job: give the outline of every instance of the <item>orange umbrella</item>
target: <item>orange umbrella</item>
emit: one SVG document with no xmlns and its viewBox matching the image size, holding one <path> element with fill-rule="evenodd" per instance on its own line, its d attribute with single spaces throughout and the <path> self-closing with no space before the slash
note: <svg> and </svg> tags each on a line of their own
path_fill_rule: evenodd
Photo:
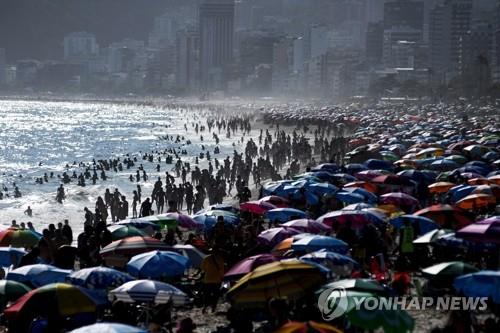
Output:
<svg viewBox="0 0 500 333">
<path fill-rule="evenodd" d="M 495 175 L 490 177 L 489 176 L 488 180 L 493 183 L 499 185 L 500 185 L 500 175 Z"/>
<path fill-rule="evenodd" d="M 325 323 L 320 323 L 312 321 L 306 322 L 289 322 L 287 323 L 273 333 L 342 333 L 342 331 L 335 327 Z"/>
<path fill-rule="evenodd" d="M 291 249 L 291 246 L 294 240 L 293 236 L 285 239 L 276 245 L 272 250 L 272 254 L 276 254 L 283 253 Z"/>
<path fill-rule="evenodd" d="M 456 206 L 462 209 L 469 210 L 485 207 L 490 205 L 494 205 L 496 202 L 496 198 L 491 195 L 481 193 L 479 194 L 473 194 L 466 197 L 460 200 L 456 203 Z"/>
<path fill-rule="evenodd" d="M 377 186 L 371 183 L 369 183 L 365 181 L 356 181 L 344 185 L 343 187 L 346 188 L 362 188 L 372 193 L 376 193 L 377 191 Z"/>
<path fill-rule="evenodd" d="M 470 185 L 487 185 L 491 182 L 488 179 L 484 178 L 472 178 L 474 179 L 470 179 L 466 182 Z"/>
<path fill-rule="evenodd" d="M 475 188 L 471 193 L 472 194 L 485 194 L 494 196 L 497 200 L 500 199 L 500 186 L 498 185 L 492 184 L 490 185 L 480 185 Z"/>
<path fill-rule="evenodd" d="M 455 184 L 454 183 L 446 182 L 436 182 L 438 183 L 434 183 L 428 186 L 429 192 L 435 194 L 440 193 L 444 193 L 448 192 L 451 188 L 455 186 Z"/>
</svg>

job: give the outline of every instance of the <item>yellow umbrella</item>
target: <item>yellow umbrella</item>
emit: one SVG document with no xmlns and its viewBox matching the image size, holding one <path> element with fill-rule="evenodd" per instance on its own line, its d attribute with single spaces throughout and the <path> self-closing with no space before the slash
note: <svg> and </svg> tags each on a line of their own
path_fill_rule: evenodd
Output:
<svg viewBox="0 0 500 333">
<path fill-rule="evenodd" d="M 270 298 L 277 297 L 285 297 L 288 299 L 297 299 L 312 292 L 325 282 L 325 277 L 317 266 L 294 259 L 279 261 L 260 266 L 244 276 L 228 291 L 227 296 L 230 301 L 234 304 L 241 307 L 260 307 L 266 304 Z"/>
<path fill-rule="evenodd" d="M 435 157 L 442 156 L 444 153 L 444 149 L 435 147 L 431 147 L 431 148 L 424 149 L 420 151 L 416 154 L 416 157 L 420 159 L 427 157 Z"/>
<path fill-rule="evenodd" d="M 484 194 L 480 193 L 482 194 L 474 194 L 467 196 L 456 203 L 456 206 L 462 209 L 469 210 L 485 207 L 489 205 L 493 205 L 496 203 L 496 199 L 492 195 Z"/>
<path fill-rule="evenodd" d="M 307 322 L 289 322 L 287 323 L 273 333 L 316 333 L 314 332 L 321 333 L 342 333 L 342 331 L 335 327 L 325 323 L 320 323 L 312 321 Z"/>
</svg>

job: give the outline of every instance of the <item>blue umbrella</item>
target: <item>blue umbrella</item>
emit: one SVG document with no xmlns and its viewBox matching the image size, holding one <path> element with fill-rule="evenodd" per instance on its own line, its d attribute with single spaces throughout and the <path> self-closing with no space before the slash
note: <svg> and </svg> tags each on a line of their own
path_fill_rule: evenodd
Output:
<svg viewBox="0 0 500 333">
<path fill-rule="evenodd" d="M 278 208 L 270 210 L 266 213 L 266 217 L 271 221 L 286 222 L 295 219 L 305 218 L 306 217 L 306 213 L 300 210 L 292 208 Z"/>
<path fill-rule="evenodd" d="M 460 167 L 460 165 L 454 161 L 453 160 L 445 159 L 441 159 L 435 161 L 431 163 L 429 167 L 434 170 L 444 171 L 448 171 L 453 170 Z"/>
<path fill-rule="evenodd" d="M 134 279 L 133 277 L 128 274 L 111 268 L 105 267 L 92 267 L 86 268 L 74 272 L 67 276 L 66 280 L 72 284 L 75 285 L 91 289 L 107 289 L 112 287 L 114 288 Z"/>
<path fill-rule="evenodd" d="M 28 265 L 17 268 L 7 273 L 6 279 L 15 281 L 30 285 L 36 287 L 38 287 L 52 283 L 61 282 L 65 282 L 66 278 L 71 272 L 71 270 L 66 270 L 60 269 L 54 266 L 42 264 L 35 264 L 33 265 Z"/>
<path fill-rule="evenodd" d="M 478 170 L 484 169 L 483 170 L 487 171 L 487 173 L 491 172 L 492 169 L 490 165 L 487 163 L 483 161 L 473 160 L 475 161 L 471 161 L 465 164 L 465 167 L 471 167 L 478 168 Z"/>
<path fill-rule="evenodd" d="M 328 171 L 333 173 L 339 170 L 340 168 L 337 164 L 333 163 L 323 163 L 313 168 L 312 171 Z"/>
<path fill-rule="evenodd" d="M 500 304 L 500 271 L 485 270 L 475 273 L 473 273 L 457 277 L 454 281 L 453 285 L 456 290 L 468 297 L 487 297 L 492 299 L 495 304 Z"/>
<path fill-rule="evenodd" d="M 239 209 L 238 208 L 233 206 L 233 205 L 222 203 L 224 204 L 219 204 L 211 205 L 206 208 L 199 211 L 195 213 L 197 215 L 205 213 L 209 211 L 215 210 L 219 210 L 226 211 L 230 212 L 234 214 L 238 214 L 239 213 Z"/>
<path fill-rule="evenodd" d="M 15 268 L 18 265 L 21 259 L 26 253 L 27 252 L 20 248 L 10 247 L 0 247 L 0 266 L 7 267 L 11 266 L 12 264 Z"/>
<path fill-rule="evenodd" d="M 413 225 L 416 223 L 418 224 L 419 236 L 426 233 L 439 228 L 439 225 L 432 220 L 428 218 L 422 216 L 408 215 L 401 215 L 391 220 L 390 223 L 394 226 L 399 229 L 404 225 L 404 221 L 408 221 L 409 223 Z"/>
<path fill-rule="evenodd" d="M 341 240 L 333 237 L 317 235 L 310 235 L 312 236 L 307 236 L 297 241 L 292 243 L 292 249 L 298 251 L 306 252 L 310 252 L 322 250 L 326 250 L 336 252 L 342 254 L 346 254 L 349 249 L 349 245 Z"/>
<path fill-rule="evenodd" d="M 347 173 L 353 175 L 357 173 L 368 169 L 365 165 L 356 163 L 350 163 L 352 164 L 348 164 L 345 166 Z"/>
<path fill-rule="evenodd" d="M 350 182 L 353 182 L 357 180 L 356 177 L 346 173 L 338 173 L 334 174 L 334 183 L 339 184 L 346 184 Z"/>
<path fill-rule="evenodd" d="M 378 169 L 387 170 L 389 171 L 393 170 L 393 166 L 390 162 L 382 160 L 376 159 L 369 159 L 363 163 L 369 169 L 374 170 Z"/>
<path fill-rule="evenodd" d="M 377 203 L 378 201 L 378 197 L 374 194 L 370 192 L 363 188 L 355 187 L 351 187 L 353 188 L 346 188 L 342 189 L 342 191 L 352 193 L 358 194 L 363 196 L 364 197 L 364 201 L 370 203 Z"/>
<path fill-rule="evenodd" d="M 356 193 L 352 193 L 344 191 L 340 191 L 336 193 L 335 194 L 335 198 L 344 203 L 351 204 L 360 203 L 365 201 L 365 197 L 363 195 Z"/>
<path fill-rule="evenodd" d="M 263 196 L 270 195 L 279 195 L 280 192 L 281 194 L 284 187 L 293 182 L 290 180 L 284 180 L 282 181 L 270 182 L 263 185 L 262 189 L 263 195 Z"/>
<path fill-rule="evenodd" d="M 307 190 L 319 195 L 334 193 L 334 192 L 339 191 L 337 187 L 329 183 L 313 183 L 315 184 L 311 184 L 307 185 Z"/>
<path fill-rule="evenodd" d="M 152 251 L 137 255 L 131 258 L 127 265 L 127 270 L 130 274 L 139 278 L 148 278 L 152 279 L 179 276 L 184 274 L 185 270 L 190 267 L 189 259 L 175 252 L 169 251 Z"/>
<path fill-rule="evenodd" d="M 473 173 L 478 174 L 484 176 L 486 176 L 489 172 L 488 170 L 481 167 L 475 166 L 464 166 L 466 167 L 462 167 L 455 170 L 461 173 Z"/>
<path fill-rule="evenodd" d="M 476 189 L 476 186 L 466 185 L 459 185 L 450 189 L 449 191 L 452 195 L 452 202 L 456 202 L 464 198 L 470 194 L 471 194 L 474 189 Z"/>
<path fill-rule="evenodd" d="M 302 260 L 315 262 L 323 265 L 327 267 L 336 266 L 340 266 L 351 265 L 354 267 L 359 268 L 360 266 L 357 261 L 348 256 L 340 254 L 335 252 L 324 250 L 320 250 L 318 251 L 312 252 L 302 256 L 299 258 Z"/>
<path fill-rule="evenodd" d="M 70 331 L 70 333 L 128 333 L 147 333 L 146 330 L 131 326 L 117 323 L 98 323 L 90 325 L 81 327 L 77 329 Z"/>
<path fill-rule="evenodd" d="M 405 170 L 398 173 L 398 175 L 404 176 L 411 179 L 418 183 L 423 183 L 428 185 L 434 182 L 435 178 L 435 176 L 430 173 L 424 173 L 424 172 L 412 169 L 408 169 L 410 170 Z"/>
<path fill-rule="evenodd" d="M 192 216 L 192 217 L 195 222 L 200 224 L 201 228 L 205 228 L 205 231 L 211 230 L 216 223 L 219 215 L 216 214 L 207 214 L 211 212 L 217 212 L 215 211 L 211 211 L 206 213 Z M 240 221 L 239 217 L 228 212 L 225 214 L 219 214 L 224 217 L 224 224 L 229 227 L 237 225 Z"/>
</svg>

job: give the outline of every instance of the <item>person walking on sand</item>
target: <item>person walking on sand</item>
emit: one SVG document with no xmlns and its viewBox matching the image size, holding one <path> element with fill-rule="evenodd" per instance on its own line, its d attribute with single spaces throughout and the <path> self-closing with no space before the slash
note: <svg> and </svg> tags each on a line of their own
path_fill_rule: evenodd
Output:
<svg viewBox="0 0 500 333">
<path fill-rule="evenodd" d="M 220 287 L 225 273 L 224 264 L 225 266 L 224 259 L 221 252 L 216 248 L 214 248 L 211 253 L 204 258 L 200 267 L 203 274 L 202 284 L 203 282 L 203 313 L 205 312 L 207 307 L 211 306 L 213 312 L 215 312 L 220 294 Z"/>
</svg>

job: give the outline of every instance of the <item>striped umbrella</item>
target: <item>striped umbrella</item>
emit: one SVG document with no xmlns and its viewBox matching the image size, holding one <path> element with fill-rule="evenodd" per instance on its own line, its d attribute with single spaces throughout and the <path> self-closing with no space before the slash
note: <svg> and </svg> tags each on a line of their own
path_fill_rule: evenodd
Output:
<svg viewBox="0 0 500 333">
<path fill-rule="evenodd" d="M 244 259 L 235 264 L 224 276 L 224 280 L 236 280 L 249 273 L 259 266 L 273 262 L 278 261 L 278 258 L 271 254 L 260 254 L 258 255 L 252 256 Z"/>
<path fill-rule="evenodd" d="M 285 239 L 300 233 L 301 232 L 293 228 L 281 227 L 276 227 L 278 228 L 273 228 L 262 231 L 257 237 L 257 241 L 263 245 L 270 247 L 272 247 L 279 243 Z"/>
<path fill-rule="evenodd" d="M 157 250 L 168 249 L 168 245 L 161 241 L 154 238 L 148 237 L 135 236 L 122 239 L 115 241 L 109 244 L 100 251 L 101 256 L 107 256 L 115 254 L 122 255 L 133 255 L 153 250 Z"/>
<path fill-rule="evenodd" d="M 15 301 L 28 292 L 32 289 L 22 283 L 10 280 L 0 280 L 0 300 L 4 303 Z"/>
<path fill-rule="evenodd" d="M 60 269 L 54 266 L 42 264 L 35 264 L 33 265 L 28 265 L 17 268 L 8 272 L 6 276 L 6 280 L 11 280 L 27 284 L 35 287 L 39 287 L 45 285 L 55 282 L 64 282 L 66 278 L 71 272 L 71 270 Z"/>
<path fill-rule="evenodd" d="M 249 212 L 258 215 L 263 215 L 269 210 L 277 208 L 276 206 L 268 202 L 262 201 L 247 201 L 249 202 L 241 203 L 240 206 L 240 211 L 245 212 Z"/>
<path fill-rule="evenodd" d="M 294 259 L 266 264 L 258 267 L 243 277 L 227 292 L 227 296 L 230 301 L 237 306 L 250 308 L 255 307 L 259 308 L 266 304 L 271 297 L 285 297 L 291 300 L 296 300 L 308 294 L 319 286 L 325 281 L 325 277 L 317 266 Z"/>
<path fill-rule="evenodd" d="M 175 287 L 169 284 L 157 281 L 149 280 L 134 280 L 126 283 L 110 292 L 110 295 L 121 301 L 128 303 L 143 302 L 158 304 L 163 304 L 172 301 L 174 305 L 185 305 L 188 301 L 187 295 L 183 292 Z"/>
<path fill-rule="evenodd" d="M 170 212 L 165 214 L 157 215 L 159 219 L 160 219 L 158 223 L 164 227 L 168 227 L 174 224 L 169 223 L 165 223 L 165 221 L 176 221 L 176 222 L 179 227 L 191 230 L 194 230 L 199 228 L 199 224 L 193 220 L 190 216 L 177 212 Z"/>
<path fill-rule="evenodd" d="M 297 219 L 281 224 L 281 226 L 291 228 L 298 230 L 302 232 L 316 234 L 329 232 L 331 229 L 331 227 L 312 219 Z"/>
<path fill-rule="evenodd" d="M 0 246 L 10 246 L 24 248 L 30 247 L 36 245 L 42 236 L 42 235 L 34 231 L 27 229 L 9 228 L 0 232 Z"/>
<path fill-rule="evenodd" d="M 342 331 L 335 327 L 325 323 L 321 323 L 312 321 L 306 322 L 288 322 L 284 325 L 275 331 L 273 333 L 342 333 Z"/>
<path fill-rule="evenodd" d="M 182 255 L 172 251 L 152 251 L 136 255 L 131 258 L 127 264 L 127 270 L 130 274 L 139 278 L 159 279 L 179 276 L 184 274 L 185 271 L 191 266 L 188 258 Z"/>
<path fill-rule="evenodd" d="M 8 319 L 25 318 L 33 318 L 34 316 L 51 317 L 65 317 L 85 313 L 95 313 L 96 309 L 96 304 L 83 290 L 78 287 L 69 284 L 61 283 L 54 283 L 33 290 L 24 295 L 3 312 Z"/>
<path fill-rule="evenodd" d="M 20 248 L 10 247 L 11 246 L 7 247 L 0 247 L 0 266 L 7 267 L 14 265 L 15 268 L 19 263 L 21 259 L 26 253 L 26 251 Z"/>
<path fill-rule="evenodd" d="M 445 193 L 455 186 L 455 184 L 450 182 L 436 182 L 438 183 L 434 183 L 428 186 L 429 192 L 434 194 Z"/>
<path fill-rule="evenodd" d="M 472 194 L 460 200 L 456 204 L 456 206 L 462 209 L 467 210 L 473 210 L 485 207 L 496 204 L 496 200 L 494 196 L 487 194 L 479 193 L 481 194 Z"/>
<path fill-rule="evenodd" d="M 362 210 L 342 210 L 338 211 L 334 211 L 321 216 L 316 221 L 323 223 L 329 226 L 338 225 L 343 225 L 349 220 L 353 228 L 360 228 L 364 227 L 367 223 L 382 223 L 383 221 L 376 215 L 372 213 Z"/>
</svg>

